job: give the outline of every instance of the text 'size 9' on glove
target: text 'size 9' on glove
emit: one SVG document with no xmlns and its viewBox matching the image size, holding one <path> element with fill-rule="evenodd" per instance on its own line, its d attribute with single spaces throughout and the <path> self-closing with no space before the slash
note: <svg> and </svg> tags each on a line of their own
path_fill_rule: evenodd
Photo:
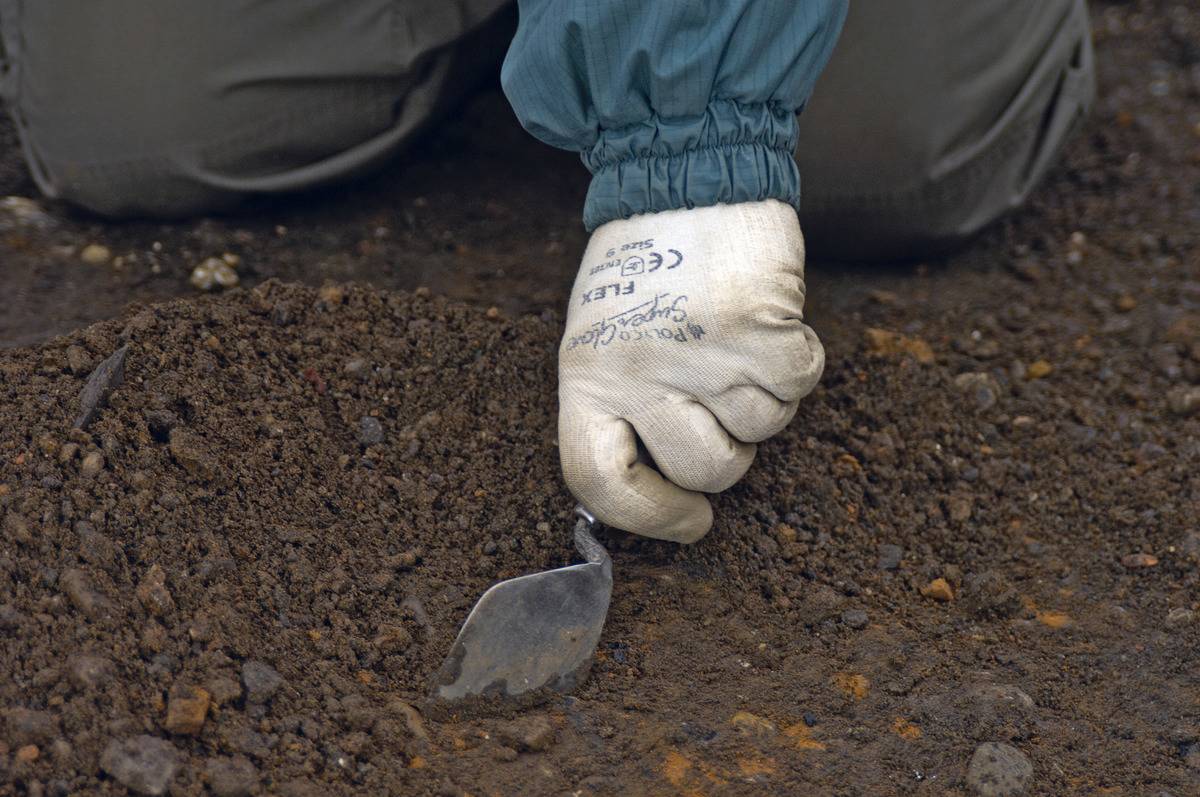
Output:
<svg viewBox="0 0 1200 797">
<path fill-rule="evenodd" d="M 559 357 L 559 439 L 563 476 L 574 495 L 605 524 L 637 534 L 680 542 L 694 542 L 707 532 L 714 518 L 705 493 L 719 492 L 739 481 L 754 459 L 757 443 L 781 431 L 793 417 L 800 399 L 813 389 L 824 367 L 824 351 L 814 332 L 804 322 L 804 246 L 796 212 L 784 202 L 767 201 L 668 211 L 609 222 L 593 232 L 572 292 Z"/>
</svg>

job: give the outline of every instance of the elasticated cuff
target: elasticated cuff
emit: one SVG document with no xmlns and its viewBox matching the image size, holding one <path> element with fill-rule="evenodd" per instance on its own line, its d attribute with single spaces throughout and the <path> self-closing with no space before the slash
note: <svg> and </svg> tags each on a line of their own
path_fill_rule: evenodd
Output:
<svg viewBox="0 0 1200 797">
<path fill-rule="evenodd" d="M 796 112 L 774 104 L 743 104 L 728 100 L 714 100 L 701 116 L 682 118 L 652 117 L 644 122 L 616 130 L 602 130 L 597 144 L 581 157 L 593 175 L 584 210 L 584 223 L 589 231 L 609 221 L 639 214 L 670 210 L 775 199 L 800 207 L 800 177 L 794 158 L 798 129 Z"/>
</svg>

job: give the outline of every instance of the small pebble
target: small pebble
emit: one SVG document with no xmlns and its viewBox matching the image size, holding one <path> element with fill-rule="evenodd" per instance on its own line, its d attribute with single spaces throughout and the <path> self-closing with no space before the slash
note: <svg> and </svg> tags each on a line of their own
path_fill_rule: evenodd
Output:
<svg viewBox="0 0 1200 797">
<path fill-rule="evenodd" d="M 556 736 L 554 729 L 549 720 L 542 716 L 526 716 L 505 724 L 498 729 L 497 736 L 501 742 L 522 752 L 539 752 L 547 750 L 554 744 Z"/>
<path fill-rule="evenodd" d="M 333 284 L 325 284 L 318 291 L 318 298 L 325 306 L 330 308 L 338 306 L 342 304 L 345 293 L 343 287 Z"/>
<path fill-rule="evenodd" d="M 204 687 L 209 694 L 213 705 L 219 706 L 236 701 L 242 694 L 241 684 L 235 679 L 224 676 L 217 676 L 208 680 Z"/>
<path fill-rule="evenodd" d="M 115 675 L 115 667 L 111 661 L 103 657 L 85 654 L 69 657 L 67 664 L 68 677 L 73 686 L 80 690 L 92 690 L 106 687 Z"/>
<path fill-rule="evenodd" d="M 359 436 L 360 443 L 365 447 L 369 447 L 374 445 L 378 445 L 384 442 L 385 436 L 382 425 L 377 418 L 370 416 L 362 416 L 359 423 L 360 427 Z"/>
<path fill-rule="evenodd" d="M 1170 610 L 1166 617 L 1166 625 L 1169 627 L 1180 627 L 1192 624 L 1196 618 L 1196 614 L 1193 610 L 1182 607 L 1178 607 Z"/>
<path fill-rule="evenodd" d="M 1168 406 L 1173 414 L 1183 417 L 1187 417 L 1200 412 L 1200 386 L 1193 386 L 1189 387 L 1178 387 L 1169 391 L 1167 395 Z"/>
<path fill-rule="evenodd" d="M 92 359 L 86 349 L 78 345 L 69 345 L 66 352 L 68 368 L 72 374 L 81 375 L 89 371 L 92 363 Z"/>
<path fill-rule="evenodd" d="M 88 577 L 82 570 L 72 568 L 65 571 L 59 579 L 59 584 L 74 606 L 86 616 L 92 619 L 96 619 L 104 615 L 111 609 L 111 605 L 107 598 L 94 590 Z"/>
<path fill-rule="evenodd" d="M 208 258 L 194 268 L 190 276 L 189 280 L 193 287 L 203 291 L 211 291 L 218 287 L 226 288 L 236 286 L 239 282 L 238 274 L 230 264 L 221 258 Z"/>
<path fill-rule="evenodd" d="M 84 456 L 81 462 L 80 469 L 80 473 L 83 478 L 88 479 L 94 478 L 102 472 L 105 464 L 105 460 L 102 452 L 98 451 L 93 451 Z"/>
<path fill-rule="evenodd" d="M 894 570 L 898 569 L 902 561 L 904 552 L 900 546 L 892 544 L 880 544 L 878 548 L 877 568 L 881 570 Z"/>
<path fill-rule="evenodd" d="M 175 606 L 172 596 L 166 586 L 166 576 L 164 571 L 158 564 L 154 564 L 149 569 L 138 585 L 135 591 L 136 596 L 148 613 L 154 616 L 162 616 L 174 610 Z"/>
<path fill-rule="evenodd" d="M 143 734 L 124 740 L 113 740 L 105 748 L 100 759 L 100 767 L 127 788 L 139 794 L 155 796 L 164 794 L 179 768 L 179 754 L 176 748 L 167 741 Z"/>
<path fill-rule="evenodd" d="M 869 619 L 868 615 L 864 610 L 858 609 L 849 609 L 842 612 L 841 617 L 842 622 L 850 628 L 857 630 L 864 628 L 868 625 Z"/>
<path fill-rule="evenodd" d="M 953 590 L 945 578 L 936 578 L 920 590 L 922 595 L 941 602 L 947 602 L 953 600 L 954 596 Z"/>
<path fill-rule="evenodd" d="M 994 377 L 989 374 L 980 372 L 962 373 L 954 379 L 955 386 L 967 397 L 971 400 L 978 411 L 986 411 L 995 406 L 1001 391 L 998 383 Z"/>
<path fill-rule="evenodd" d="M 0 231 L 19 230 L 34 230 L 44 232 L 58 226 L 58 221 L 44 210 L 37 202 L 28 198 L 19 196 L 6 196 L 0 199 Z"/>
<path fill-rule="evenodd" d="M 368 378 L 371 374 L 371 364 L 365 359 L 356 357 L 348 360 L 343 365 L 342 371 L 350 376 L 360 380 Z"/>
<path fill-rule="evenodd" d="M 1049 375 L 1053 371 L 1053 367 L 1047 360 L 1037 360 L 1028 366 L 1025 372 L 1025 378 L 1028 380 L 1034 380 L 1043 378 Z"/>
<path fill-rule="evenodd" d="M 205 776 L 208 781 L 211 792 L 218 797 L 247 797 L 257 788 L 259 781 L 259 772 L 245 756 L 223 757 L 209 759 L 205 768 Z"/>
<path fill-rule="evenodd" d="M 169 696 L 165 724 L 166 729 L 173 734 L 188 735 L 197 735 L 202 728 L 207 715 L 210 703 L 210 695 L 205 689 L 193 686 L 179 686 L 174 688 Z"/>
<path fill-rule="evenodd" d="M 37 760 L 40 755 L 40 749 L 35 745 L 25 745 L 17 749 L 15 756 L 17 761 L 23 763 L 31 763 Z"/>
<path fill-rule="evenodd" d="M 245 687 L 247 701 L 251 703 L 266 703 L 283 684 L 283 678 L 273 667 L 261 661 L 251 660 L 242 665 L 242 681 Z"/>
<path fill-rule="evenodd" d="M 1016 748 L 1004 743 L 988 742 L 978 746 L 969 762 L 966 780 L 969 787 L 978 797 L 1020 797 L 1028 792 L 1033 780 L 1033 767 L 1028 758 Z"/>
<path fill-rule="evenodd" d="M 1135 553 L 1124 556 L 1121 561 L 1122 565 L 1131 569 L 1155 567 L 1159 562 L 1158 558 L 1150 554 L 1142 553 Z"/>
<path fill-rule="evenodd" d="M 108 263 L 112 258 L 111 249 L 101 244 L 93 243 L 85 246 L 80 253 L 80 259 L 85 263 L 89 265 L 102 265 Z"/>
</svg>

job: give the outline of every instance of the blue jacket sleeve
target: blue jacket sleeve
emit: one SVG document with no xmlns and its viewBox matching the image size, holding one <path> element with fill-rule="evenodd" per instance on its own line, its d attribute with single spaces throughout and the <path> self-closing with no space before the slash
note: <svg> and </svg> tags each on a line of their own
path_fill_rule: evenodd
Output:
<svg viewBox="0 0 1200 797">
<path fill-rule="evenodd" d="M 527 131 L 552 146 L 578 151 L 593 175 L 583 215 L 589 231 L 608 221 L 646 212 L 775 198 L 799 206 L 800 178 L 793 156 L 797 135 L 796 114 L 802 109 L 830 55 L 846 15 L 848 0 L 519 0 L 519 25 L 502 70 L 503 89 Z"/>
</svg>

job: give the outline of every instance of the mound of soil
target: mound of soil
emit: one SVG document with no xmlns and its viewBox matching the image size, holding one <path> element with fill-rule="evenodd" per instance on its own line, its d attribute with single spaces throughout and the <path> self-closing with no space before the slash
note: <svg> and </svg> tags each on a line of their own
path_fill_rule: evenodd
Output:
<svg viewBox="0 0 1200 797">
<path fill-rule="evenodd" d="M 272 282 L 216 300 L 158 305 L 0 360 L 4 626 L 1 700 L 7 711 L 7 779 L 60 794 L 105 792 L 166 771 L 172 795 L 255 785 L 270 793 L 551 792 L 580 788 L 787 789 L 818 782 L 861 794 L 869 783 L 918 784 L 927 772 L 954 784 L 978 741 L 1023 743 L 1049 793 L 1090 776 L 1079 751 L 1081 726 L 1129 733 L 1166 782 L 1196 783 L 1179 746 L 1192 744 L 1194 702 L 1171 698 L 1188 674 L 1198 635 L 1189 615 L 1200 537 L 1195 531 L 1197 420 L 1179 420 L 1175 435 L 1151 438 L 1138 418 L 1168 413 L 1163 382 L 1128 383 L 1117 395 L 1079 395 L 1098 370 L 1137 366 L 1098 348 L 1054 378 L 987 366 L 990 338 L 937 355 L 920 340 L 871 332 L 856 351 L 833 357 L 825 379 L 788 432 L 767 445 L 747 480 L 717 500 L 719 526 L 690 549 L 610 533 L 618 590 L 591 680 L 575 695 L 514 716 L 450 715 L 424 703 L 429 680 L 475 597 L 495 580 L 567 563 L 570 502 L 556 469 L 554 356 L 560 326 L 553 316 L 510 319 L 437 298 L 330 285 L 318 290 Z M 116 350 L 124 353 L 123 377 L 85 431 L 74 428 L 87 375 Z M 1154 336 L 1189 357 L 1181 319 Z"/>
</svg>

